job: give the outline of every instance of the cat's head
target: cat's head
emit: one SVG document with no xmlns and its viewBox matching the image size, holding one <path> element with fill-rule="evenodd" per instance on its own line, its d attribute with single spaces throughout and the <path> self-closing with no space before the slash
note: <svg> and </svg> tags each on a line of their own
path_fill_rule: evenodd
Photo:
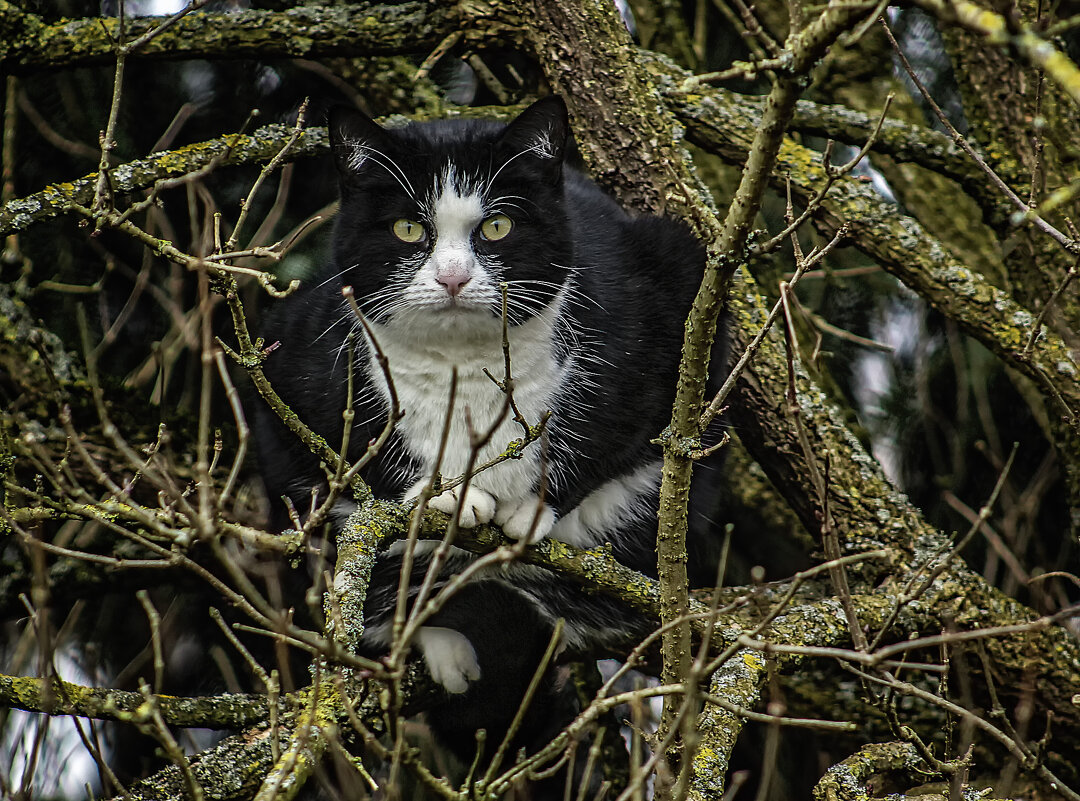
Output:
<svg viewBox="0 0 1080 801">
<path fill-rule="evenodd" d="M 509 284 L 509 322 L 519 324 L 548 308 L 569 277 L 573 250 L 565 209 L 562 169 L 569 131 L 566 108 L 560 97 L 550 97 L 533 104 L 507 125 L 488 121 L 448 120 L 384 129 L 360 112 L 338 106 L 329 115 L 330 141 L 341 178 L 341 203 L 334 241 L 336 268 L 344 271 L 341 282 L 352 286 L 364 312 L 377 322 L 399 321 L 417 325 L 443 323 L 467 325 L 501 316 L 501 281 Z"/>
</svg>

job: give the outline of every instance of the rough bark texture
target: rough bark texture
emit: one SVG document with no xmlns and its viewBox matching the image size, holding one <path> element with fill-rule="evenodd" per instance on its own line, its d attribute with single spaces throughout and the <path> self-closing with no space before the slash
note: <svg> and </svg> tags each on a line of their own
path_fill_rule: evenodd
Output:
<svg viewBox="0 0 1080 801">
<path fill-rule="evenodd" d="M 308 58 L 337 55 L 387 55 L 416 52 L 435 47 L 457 24 L 458 12 L 453 6 L 408 1 L 399 5 L 366 4 L 342 6 L 302 6 L 280 12 L 252 10 L 210 16 L 201 14 L 188 15 L 138 49 L 140 58 L 176 59 L 183 58 Z M 8 0 L 0 0 L 0 70 L 7 74 L 20 74 L 41 70 L 113 63 L 119 29 L 117 20 L 95 18 L 48 24 Z M 125 41 L 133 40 L 153 29 L 162 20 L 151 17 L 127 21 L 124 28 Z"/>
</svg>

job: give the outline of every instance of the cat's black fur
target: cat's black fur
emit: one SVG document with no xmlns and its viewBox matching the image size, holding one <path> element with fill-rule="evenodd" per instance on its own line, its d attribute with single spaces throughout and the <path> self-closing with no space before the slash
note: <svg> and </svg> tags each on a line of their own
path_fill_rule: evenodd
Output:
<svg viewBox="0 0 1080 801">
<path fill-rule="evenodd" d="M 565 164 L 569 124 L 560 98 L 538 101 L 509 126 L 487 121 L 441 121 L 386 131 L 356 112 L 337 110 L 330 117 L 330 136 L 341 175 L 342 200 L 334 235 L 333 261 L 310 285 L 278 306 L 263 325 L 267 343 L 280 343 L 263 365 L 273 385 L 299 417 L 336 447 L 342 440 L 348 332 L 359 330 L 341 294 L 350 285 L 388 354 L 407 417 L 363 475 L 378 496 L 398 499 L 429 476 L 418 421 L 443 418 L 452 361 L 475 357 L 501 378 L 499 281 L 508 282 L 511 350 L 519 402 L 528 407 L 527 387 L 539 398 L 529 412 L 551 411 L 547 456 L 506 463 L 474 478 L 474 486 L 495 501 L 495 520 L 514 536 L 530 536 L 522 513 L 505 522 L 506 507 L 535 510 L 542 469 L 546 469 L 546 508 L 538 532 L 587 546 L 605 543 L 623 564 L 655 574 L 655 506 L 661 450 L 651 442 L 669 422 L 686 315 L 703 274 L 704 249 L 681 225 L 658 217 L 631 217 L 584 175 Z M 563 617 L 570 651 L 599 653 L 643 635 L 656 624 L 613 601 L 582 592 L 542 570 L 515 565 L 492 581 L 460 596 L 430 623 L 464 633 L 476 652 L 482 675 L 514 654 L 541 652 L 554 620 Z M 263 475 L 271 498 L 290 497 L 298 510 L 309 508 L 312 488 L 327 483 L 317 459 L 264 407 L 256 420 Z M 348 458 L 356 460 L 382 428 L 388 413 L 382 376 L 369 359 L 362 335 L 357 341 L 355 417 Z M 532 672 L 519 664 L 520 681 L 484 711 L 484 677 L 450 700 L 456 711 L 444 716 L 443 735 L 461 745 L 463 728 L 504 726 Z M 381 648 L 398 581 L 399 558 L 386 554 L 376 568 L 365 612 L 371 650 Z M 461 405 L 468 404 L 476 427 L 488 425 L 483 412 L 501 402 L 498 387 L 476 374 L 475 364 L 461 367 L 455 425 L 463 427 Z M 510 218 L 513 227 L 503 240 L 485 239 L 480 224 L 497 213 Z M 487 623 L 492 604 L 528 608 L 515 632 L 509 621 Z M 397 220 L 412 220 L 425 228 L 424 240 L 409 245 L 392 232 Z M 490 445 L 495 454 L 521 432 L 508 421 Z M 447 478 L 461 471 L 462 454 L 450 454 L 442 467 Z M 699 514 L 691 523 L 692 534 L 708 527 Z M 276 524 L 288 526 L 283 505 L 277 505 Z M 491 516 L 480 502 L 475 516 Z M 480 709 L 465 719 L 460 710 Z M 468 559 L 459 554 L 451 569 Z"/>
</svg>

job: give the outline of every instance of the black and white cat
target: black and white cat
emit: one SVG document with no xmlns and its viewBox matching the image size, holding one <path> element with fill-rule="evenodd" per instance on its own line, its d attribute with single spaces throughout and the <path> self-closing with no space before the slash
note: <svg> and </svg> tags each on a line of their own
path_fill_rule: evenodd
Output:
<svg viewBox="0 0 1080 801">
<path fill-rule="evenodd" d="M 341 292 L 350 285 L 386 357 L 404 416 L 386 446 L 363 474 L 378 496 L 406 500 L 416 496 L 435 470 L 448 479 L 465 473 L 469 458 L 469 424 L 483 431 L 503 412 L 504 394 L 485 372 L 503 376 L 501 282 L 508 286 L 509 339 L 516 405 L 532 425 L 549 412 L 547 451 L 535 443 L 520 455 L 472 477 L 459 522 L 465 528 L 494 520 L 513 539 L 552 537 L 584 548 L 606 543 L 621 562 L 644 572 L 655 572 L 656 499 L 660 480 L 660 449 L 651 442 L 670 420 L 684 321 L 703 273 L 704 249 L 680 224 L 656 217 L 631 217 L 584 175 L 565 164 L 570 126 L 562 99 L 550 97 L 534 104 L 508 125 L 487 121 L 441 121 L 385 130 L 359 112 L 336 108 L 329 116 L 330 139 L 341 179 L 341 204 L 333 240 L 333 263 L 308 287 L 282 303 L 263 327 L 267 343 L 280 342 L 264 363 L 267 376 L 294 412 L 332 444 L 341 442 L 346 389 L 347 334 L 360 329 Z M 482 624 L 493 596 L 502 607 L 529 607 L 523 621 L 566 619 L 565 640 L 577 653 L 600 651 L 630 631 L 643 634 L 654 625 L 609 600 L 583 593 L 536 568 L 514 566 L 456 605 L 446 610 L 418 639 L 433 675 L 453 694 L 469 690 L 500 651 L 519 649 L 523 634 L 488 629 Z M 308 508 L 312 488 L 326 484 L 319 462 L 264 408 L 257 422 L 264 477 L 272 499 L 288 495 L 299 509 Z M 350 459 L 357 459 L 384 425 L 390 404 L 388 386 L 364 337 L 359 333 Z M 400 563 L 392 551 L 379 561 L 367 603 L 365 644 L 384 648 Z M 522 431 L 508 416 L 478 455 L 477 465 L 502 452 Z M 442 464 L 436 462 L 455 367 L 457 390 Z M 432 499 L 431 506 L 453 513 L 459 488 Z"/>
</svg>

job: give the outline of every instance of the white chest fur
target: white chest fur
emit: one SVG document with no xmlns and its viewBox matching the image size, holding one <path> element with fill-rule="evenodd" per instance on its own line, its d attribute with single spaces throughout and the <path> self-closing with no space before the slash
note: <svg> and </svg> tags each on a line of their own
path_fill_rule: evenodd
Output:
<svg viewBox="0 0 1080 801">
<path fill-rule="evenodd" d="M 502 415 L 503 419 L 487 443 L 477 452 L 474 463 L 479 466 L 503 452 L 510 441 L 522 437 L 521 427 L 505 412 L 506 396 L 484 371 L 501 380 L 505 371 L 500 320 L 474 313 L 466 315 L 436 314 L 398 315 L 389 324 L 374 326 L 374 333 L 388 359 L 391 376 L 404 416 L 396 429 L 410 455 L 422 466 L 416 481 L 439 471 L 445 479 L 460 477 L 467 470 L 471 452 L 470 423 L 475 434 L 485 433 Z M 540 315 L 509 331 L 515 402 L 529 423 L 535 425 L 552 408 L 571 368 L 567 359 L 561 361 L 554 349 L 554 328 L 562 304 L 559 299 Z M 526 449 L 521 459 L 509 460 L 475 476 L 472 485 L 491 494 L 500 505 L 521 501 L 535 491 L 540 476 L 540 450 L 538 442 Z M 454 367 L 457 371 L 457 384 L 442 463 L 437 465 L 439 448 L 443 435 Z M 373 357 L 369 356 L 368 373 L 387 405 L 390 392 Z"/>
</svg>

